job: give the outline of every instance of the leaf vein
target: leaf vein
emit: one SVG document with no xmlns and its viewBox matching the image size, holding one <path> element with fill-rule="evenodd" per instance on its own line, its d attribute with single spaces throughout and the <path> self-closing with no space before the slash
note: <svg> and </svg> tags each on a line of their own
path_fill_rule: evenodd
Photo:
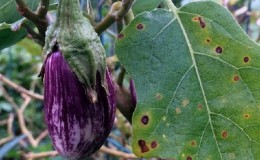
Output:
<svg viewBox="0 0 260 160">
<path fill-rule="evenodd" d="M 173 14 L 176 16 L 177 20 L 178 21 L 184 36 L 188 46 L 194 67 L 195 67 L 195 71 L 198 79 L 201 90 L 207 110 L 209 118 L 210 128 L 211 126 L 212 134 L 214 139 L 220 156 L 221 160 L 223 159 L 222 154 L 221 154 L 219 146 L 216 139 L 216 136 L 213 130 L 212 119 L 211 121 L 210 111 L 207 100 L 201 78 L 199 72 L 194 55 L 194 52 L 185 29 L 179 16 L 178 10 L 176 8 L 173 4 L 171 4 L 172 6 L 171 11 L 172 9 Z"/>
</svg>

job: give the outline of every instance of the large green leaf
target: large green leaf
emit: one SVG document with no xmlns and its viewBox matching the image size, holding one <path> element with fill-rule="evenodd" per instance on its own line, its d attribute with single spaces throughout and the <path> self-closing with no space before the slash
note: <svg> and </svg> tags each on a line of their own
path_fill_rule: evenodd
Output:
<svg viewBox="0 0 260 160">
<path fill-rule="evenodd" d="M 250 40 L 227 10 L 216 3 L 209 1 L 190 3 L 177 10 L 173 5 L 170 11 L 162 10 L 156 10 L 140 14 L 132 22 L 118 37 L 116 44 L 116 52 L 119 59 L 135 81 L 138 99 L 138 103 L 133 118 L 133 140 L 132 144 L 134 153 L 141 157 L 155 157 L 190 160 L 199 159 L 226 160 L 239 159 L 248 160 L 260 158 L 260 48 L 257 44 Z"/>
<path fill-rule="evenodd" d="M 15 0 L 0 0 L 0 50 L 1 50 L 14 44 L 18 42 L 24 38 L 27 34 L 27 33 L 24 29 L 20 29 L 20 28 L 15 31 L 14 32 L 10 24 L 17 25 L 21 25 L 21 23 L 28 23 L 28 21 L 27 20 L 23 20 L 22 16 L 18 13 L 16 6 Z M 36 10 L 40 0 L 25 0 L 26 3 L 32 11 Z M 50 0 L 50 6 L 52 10 L 56 5 L 54 4 L 57 4 L 57 0 Z"/>
<path fill-rule="evenodd" d="M 0 50 L 1 50 L 16 43 L 24 38 L 26 35 L 27 34 L 25 30 L 23 29 L 15 31 L 15 32 L 10 29 L 11 25 L 8 25 L 9 27 L 4 27 L 2 26 L 7 26 L 6 22 L 7 23 L 10 24 L 15 22 L 22 18 L 18 12 L 16 8 L 16 5 L 15 0 L 1 0 L 0 3 Z M 35 10 L 37 7 L 40 0 L 27 0 L 25 1 L 32 10 Z"/>
<path fill-rule="evenodd" d="M 163 1 L 165 0 L 135 0 L 132 7 L 133 13 L 136 15 L 140 13 L 145 11 L 149 11 L 154 9 L 158 7 L 159 4 Z"/>
<path fill-rule="evenodd" d="M 26 36 L 26 31 L 23 29 L 19 30 L 15 32 L 10 29 L 11 25 L 5 23 L 1 23 L 0 26 L 0 50 L 1 50 L 11 45 L 16 43 L 22 39 Z"/>
<path fill-rule="evenodd" d="M 6 22 L 7 23 L 12 23 L 22 18 L 18 12 L 16 8 L 16 4 L 15 0 L 1 0 L 0 3 L 0 23 Z M 26 4 L 28 4 L 28 5 L 32 10 L 36 10 L 36 9 L 38 5 L 40 0 L 25 0 Z"/>
</svg>

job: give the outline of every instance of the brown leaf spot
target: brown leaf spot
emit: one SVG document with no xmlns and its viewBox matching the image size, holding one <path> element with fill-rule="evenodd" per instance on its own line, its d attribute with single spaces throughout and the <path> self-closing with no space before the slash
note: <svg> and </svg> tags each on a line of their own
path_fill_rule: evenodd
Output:
<svg viewBox="0 0 260 160">
<path fill-rule="evenodd" d="M 199 104 L 198 107 L 199 110 L 202 110 L 203 107 L 202 104 Z"/>
<path fill-rule="evenodd" d="M 233 79 L 235 82 L 239 80 L 240 79 L 239 76 L 235 75 Z"/>
<path fill-rule="evenodd" d="M 144 27 L 144 25 L 140 23 L 140 25 L 139 23 L 136 27 L 138 30 L 142 30 Z"/>
<path fill-rule="evenodd" d="M 193 16 L 192 21 L 198 21 L 198 17 L 196 17 L 198 16 L 194 17 Z"/>
<path fill-rule="evenodd" d="M 215 50 L 216 52 L 217 53 L 221 54 L 223 50 L 222 47 L 218 46 L 218 48 L 217 46 Z"/>
<path fill-rule="evenodd" d="M 244 118 L 248 119 L 249 117 L 250 119 L 250 114 L 244 114 Z"/>
<path fill-rule="evenodd" d="M 248 63 L 249 61 L 249 57 L 244 57 L 244 59 L 243 59 L 245 63 Z"/>
<path fill-rule="evenodd" d="M 176 108 L 176 113 L 179 114 L 181 113 L 181 110 L 178 108 Z"/>
<path fill-rule="evenodd" d="M 201 28 L 205 28 L 206 26 L 206 24 L 204 20 L 200 17 L 198 17 L 198 19 L 200 23 Z"/>
<path fill-rule="evenodd" d="M 157 146 L 157 142 L 156 141 L 152 141 L 152 143 L 150 145 L 151 148 L 156 148 Z"/>
<path fill-rule="evenodd" d="M 157 93 L 155 97 L 157 100 L 161 100 L 162 99 L 162 95 L 159 93 Z"/>
<path fill-rule="evenodd" d="M 124 34 L 120 33 L 118 36 L 118 39 L 120 39 L 124 38 Z"/>
<path fill-rule="evenodd" d="M 194 140 L 191 141 L 191 146 L 195 146 L 196 145 L 196 141 Z"/>
<path fill-rule="evenodd" d="M 139 140 L 138 143 L 141 149 L 141 152 L 144 153 L 149 151 L 149 149 L 146 145 L 146 142 L 143 140 Z"/>
<path fill-rule="evenodd" d="M 189 100 L 188 99 L 184 99 L 182 102 L 182 106 L 185 107 L 189 104 Z"/>
<path fill-rule="evenodd" d="M 227 131 L 223 131 L 221 135 L 223 138 L 227 138 L 228 134 L 228 132 Z"/>
<path fill-rule="evenodd" d="M 149 121 L 149 117 L 146 115 L 144 115 L 141 120 L 141 122 L 145 125 L 147 125 Z"/>
<path fill-rule="evenodd" d="M 210 43 L 211 41 L 210 37 L 209 39 L 208 37 L 206 40 L 206 43 Z"/>
<path fill-rule="evenodd" d="M 192 158 L 193 157 L 189 156 L 188 155 L 187 160 L 192 160 Z"/>
</svg>

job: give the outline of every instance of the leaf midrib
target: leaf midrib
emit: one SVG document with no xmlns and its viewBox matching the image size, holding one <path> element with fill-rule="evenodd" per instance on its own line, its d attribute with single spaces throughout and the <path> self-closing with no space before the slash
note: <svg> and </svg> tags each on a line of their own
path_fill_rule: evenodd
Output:
<svg viewBox="0 0 260 160">
<path fill-rule="evenodd" d="M 219 146 L 217 142 L 216 136 L 214 132 L 211 117 L 211 112 L 209 108 L 207 100 L 202 82 L 198 69 L 196 61 L 194 56 L 194 52 L 193 50 L 187 34 L 180 18 L 178 13 L 178 9 L 174 6 L 172 2 L 167 3 L 169 4 L 170 9 L 173 14 L 174 15 L 175 15 L 178 22 L 183 33 L 185 39 L 187 43 L 190 54 L 194 67 L 196 73 L 200 86 L 204 101 L 206 106 L 209 119 L 208 122 L 209 122 L 212 133 L 214 139 L 220 156 L 221 160 L 223 160 L 223 159 Z"/>
</svg>

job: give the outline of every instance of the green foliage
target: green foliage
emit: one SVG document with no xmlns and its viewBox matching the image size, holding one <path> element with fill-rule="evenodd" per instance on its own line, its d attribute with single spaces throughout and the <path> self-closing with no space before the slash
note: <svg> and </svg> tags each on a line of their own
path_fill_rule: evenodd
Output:
<svg viewBox="0 0 260 160">
<path fill-rule="evenodd" d="M 15 45 L 4 50 L 0 51 L 0 73 L 6 76 L 13 81 L 18 84 L 28 89 L 31 89 L 38 93 L 42 93 L 42 83 L 38 77 L 38 76 L 42 62 L 41 53 L 41 47 L 32 41 L 33 40 L 25 39 Z M 43 105 L 41 101 L 33 100 L 24 112 L 25 120 L 27 126 L 34 136 L 38 136 L 45 128 L 45 124 L 43 122 L 43 115 L 42 113 Z M 14 112 L 11 106 L 3 97 L 3 93 L 0 93 L 0 120 L 8 118 L 8 113 Z M 20 93 L 13 89 L 9 87 L 4 85 L 9 95 L 13 98 L 15 102 L 19 105 L 23 102 L 23 98 L 22 98 Z M 23 149 L 18 145 L 10 151 L 8 153 L 5 157 L 6 158 L 20 159 Z M 13 124 L 13 131 L 15 136 L 19 136 L 21 133 L 19 125 L 16 118 Z M 7 128 L 6 125 L 0 127 L 0 139 L 8 136 L 6 130 Z M 39 144 L 39 151 L 42 145 L 46 143 L 50 145 L 48 149 L 42 150 L 52 150 L 51 142 L 48 139 Z"/>
<path fill-rule="evenodd" d="M 3 23 L 1 24 L 0 25 L 0 42 L 1 40 L 0 46 L 0 50 L 1 50 L 7 47 L 16 43 L 25 37 L 27 33 L 26 32 L 24 29 L 14 32 L 12 31 L 10 27 L 12 25 L 5 24 L 7 23 Z"/>
<path fill-rule="evenodd" d="M 16 4 L 14 0 L 1 0 L 0 5 L 0 23 L 6 22 L 7 23 L 12 23 L 22 18 L 22 16 L 17 12 L 19 11 L 15 10 L 16 8 Z M 26 4 L 33 10 L 35 10 L 37 7 L 40 0 L 25 0 Z"/>
<path fill-rule="evenodd" d="M 0 5 L 0 43 L 0 50 L 1 50 L 18 42 L 23 39 L 26 35 L 27 34 L 25 30 L 23 29 L 20 30 L 15 32 L 11 30 L 10 25 L 11 27 L 11 24 L 18 20 L 22 18 L 22 17 L 18 12 L 16 9 L 16 5 L 14 0 L 1 0 Z M 37 7 L 40 0 L 26 0 L 27 3 L 29 7 L 33 10 L 35 10 Z"/>
<path fill-rule="evenodd" d="M 160 9 L 140 14 L 132 22 L 119 36 L 116 45 L 116 52 L 119 59 L 135 81 L 137 92 L 138 102 L 133 119 L 133 141 L 132 145 L 134 153 L 141 157 L 153 157 L 186 159 L 260 159 L 260 123 L 259 103 L 260 99 L 260 85 L 259 81 L 260 75 L 260 47 L 250 40 L 228 11 L 213 1 L 189 3 L 178 10 L 171 5 L 172 12 Z"/>
<path fill-rule="evenodd" d="M 144 0 L 135 0 L 133 4 L 133 5 L 132 9 L 134 14 L 136 15 L 141 13 L 145 11 L 149 11 L 154 9 L 158 7 L 161 2 L 165 0 L 148 0 L 150 1 Z"/>
<path fill-rule="evenodd" d="M 19 22 L 22 18 L 22 17 L 16 9 L 16 4 L 14 0 L 1 0 L 0 3 L 0 50 L 1 50 L 14 44 L 22 40 L 27 34 L 26 30 L 24 28 L 20 28 L 20 27 L 14 30 L 12 27 L 12 23 L 14 25 L 19 25 L 22 23 L 28 23 L 28 21 L 26 20 Z M 36 10 L 40 0 L 25 0 L 26 3 L 31 10 Z M 57 0 L 50 0 L 51 5 L 49 6 L 55 6 Z"/>
</svg>

